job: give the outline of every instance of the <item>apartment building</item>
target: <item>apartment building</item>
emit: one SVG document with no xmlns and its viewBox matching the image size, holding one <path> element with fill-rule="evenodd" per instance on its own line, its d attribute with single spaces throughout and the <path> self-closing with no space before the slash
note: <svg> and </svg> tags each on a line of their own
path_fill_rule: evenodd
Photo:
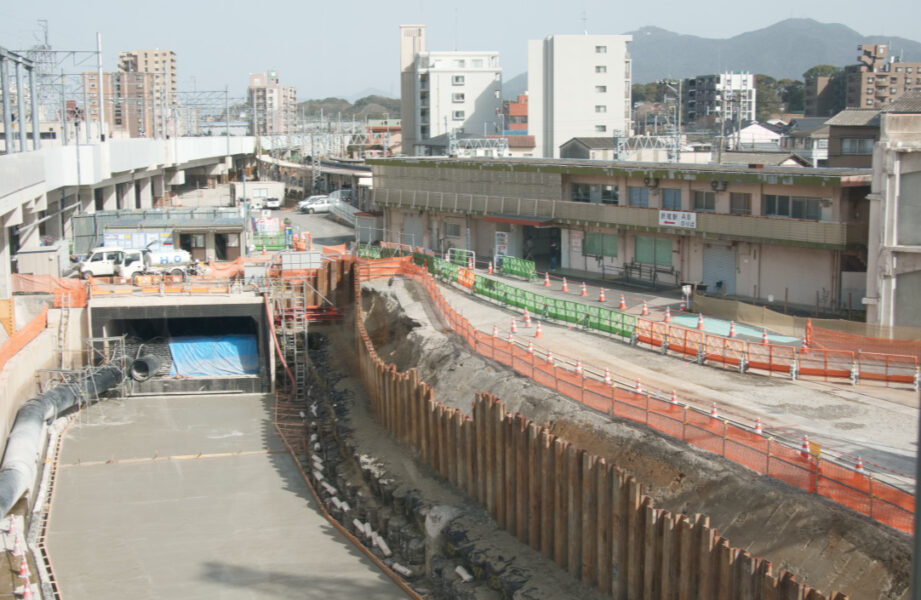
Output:
<svg viewBox="0 0 921 600">
<path fill-rule="evenodd" d="M 921 62 L 902 62 L 899 58 L 890 55 L 887 44 L 858 44 L 858 64 L 845 67 L 845 103 L 848 108 L 881 108 L 893 102 L 908 90 L 921 89 Z"/>
<path fill-rule="evenodd" d="M 715 122 L 724 117 L 726 124 L 732 124 L 736 130 L 744 123 L 755 121 L 756 109 L 756 98 L 753 74 L 745 72 L 733 73 L 727 72 L 720 74 L 703 75 L 684 80 L 682 97 L 683 111 L 683 122 L 688 123 L 708 120 Z"/>
<path fill-rule="evenodd" d="M 502 132 L 501 71 L 498 52 L 488 51 L 460 51 L 438 52 L 427 51 L 425 45 L 425 27 L 420 25 L 403 25 L 401 29 L 401 112 L 403 127 L 403 152 L 412 155 L 423 154 L 429 146 L 420 142 L 452 132 L 485 136 Z"/>
<path fill-rule="evenodd" d="M 592 277 L 616 277 L 672 285 L 696 283 L 708 292 L 748 299 L 825 309 L 847 305 L 848 298 L 861 299 L 865 289 L 869 169 L 818 169 L 800 166 L 679 164 L 537 159 L 504 160 L 399 158 L 370 161 L 374 178 L 374 203 L 383 210 L 386 240 L 413 243 L 441 252 L 450 247 L 469 249 L 484 257 L 493 256 L 496 233 L 507 239 L 508 254 L 521 256 L 529 239 L 541 271 L 548 267 L 551 241 L 562 247 L 561 268 L 581 271 Z"/>
<path fill-rule="evenodd" d="M 587 35 L 552 35 L 542 40 L 529 40 L 528 45 L 528 133 L 535 136 L 536 150 L 539 156 L 560 158 L 560 145 L 576 137 L 623 136 L 633 135 L 631 95 L 632 61 L 627 46 L 633 40 L 631 35 Z"/>
<path fill-rule="evenodd" d="M 158 107 L 163 106 L 173 107 L 177 105 L 177 84 L 176 53 L 170 50 L 154 49 L 156 50 L 133 50 L 119 53 L 118 68 L 119 72 L 151 74 L 152 80 L 147 84 L 152 86 L 153 100 Z"/>
<path fill-rule="evenodd" d="M 880 109 L 866 108 L 847 108 L 826 121 L 828 128 L 828 155 L 826 163 L 828 167 L 859 168 L 871 168 L 875 143 L 879 139 L 880 127 Z"/>
<path fill-rule="evenodd" d="M 880 112 L 880 140 L 873 155 L 873 172 L 872 193 L 868 196 L 870 204 L 869 220 L 868 261 L 865 304 L 867 309 L 867 322 L 880 325 L 921 327 L 921 253 L 921 139 L 921 91 L 908 91 Z"/>
<path fill-rule="evenodd" d="M 528 135 L 528 93 L 518 95 L 517 100 L 513 101 L 508 100 L 504 100 L 502 105 L 503 125 L 503 134 L 508 135 Z"/>
<path fill-rule="evenodd" d="M 296 88 L 292 86 L 284 86 L 280 84 L 277 71 L 271 70 L 264 74 L 250 74 L 249 85 L 249 104 L 252 111 L 253 135 L 287 134 L 296 131 L 297 123 L 297 105 Z"/>
<path fill-rule="evenodd" d="M 165 113 L 164 106 L 155 102 L 154 73 L 117 71 L 102 74 L 102 94 L 106 129 L 114 137 L 153 137 L 164 130 L 162 118 Z M 99 121 L 99 76 L 94 71 L 82 74 L 83 85 L 87 92 L 86 120 Z"/>
</svg>

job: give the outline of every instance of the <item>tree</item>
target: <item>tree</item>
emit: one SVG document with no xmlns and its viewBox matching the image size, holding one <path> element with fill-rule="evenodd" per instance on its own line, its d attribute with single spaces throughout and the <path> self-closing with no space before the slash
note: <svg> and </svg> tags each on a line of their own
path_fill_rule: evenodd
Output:
<svg viewBox="0 0 921 600">
<path fill-rule="evenodd" d="M 784 79 L 777 82 L 776 88 L 783 103 L 784 112 L 799 112 L 804 110 L 804 96 L 805 95 L 804 84 L 801 80 Z"/>
<path fill-rule="evenodd" d="M 756 118 L 760 123 L 769 120 L 774 115 L 780 112 L 781 105 L 780 98 L 777 88 L 777 81 L 772 77 L 762 74 L 755 74 L 755 81 L 756 107 Z"/>
<path fill-rule="evenodd" d="M 806 82 L 810 79 L 822 76 L 832 77 L 840 70 L 833 65 L 823 64 L 821 65 L 817 65 L 812 67 L 803 73 L 803 78 Z"/>
</svg>

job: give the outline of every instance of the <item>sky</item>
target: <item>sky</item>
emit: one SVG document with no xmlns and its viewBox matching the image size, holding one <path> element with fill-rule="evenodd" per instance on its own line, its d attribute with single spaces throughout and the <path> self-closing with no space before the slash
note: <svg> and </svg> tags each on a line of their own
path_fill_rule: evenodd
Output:
<svg viewBox="0 0 921 600">
<path fill-rule="evenodd" d="M 276 69 L 282 84 L 296 86 L 299 100 L 336 96 L 353 100 L 372 92 L 399 97 L 399 25 L 425 24 L 428 50 L 499 51 L 504 80 L 527 71 L 527 41 L 561 33 L 621 34 L 649 25 L 684 34 L 724 39 L 790 18 L 805 18 L 844 24 L 864 35 L 900 36 L 921 41 L 921 2 L 917 0 L 877 0 L 869 5 L 863 0 L 774 0 L 768 3 L 743 0 L 711 0 L 707 3 L 667 0 L 652 3 L 620 0 L 344 0 L 335 1 L 293 0 L 248 1 L 156 0 L 137 5 L 151 7 L 142 12 L 135 9 L 135 2 L 107 0 L 36 0 L 5 3 L 0 22 L 0 48 L 23 50 L 41 40 L 38 20 L 47 19 L 50 44 L 57 50 L 95 51 L 97 31 L 102 35 L 103 70 L 114 71 L 119 51 L 158 48 L 176 51 L 179 91 L 223 90 L 228 85 L 232 97 L 244 97 L 249 74 Z M 95 70 L 65 62 L 64 72 Z"/>
</svg>

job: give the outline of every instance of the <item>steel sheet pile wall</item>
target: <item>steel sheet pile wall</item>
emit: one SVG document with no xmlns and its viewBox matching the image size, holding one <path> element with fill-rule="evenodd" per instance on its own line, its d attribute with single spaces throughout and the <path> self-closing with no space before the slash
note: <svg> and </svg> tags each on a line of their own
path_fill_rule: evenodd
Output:
<svg viewBox="0 0 921 600">
<path fill-rule="evenodd" d="M 773 577 L 771 563 L 734 548 L 711 528 L 707 517 L 698 515 L 694 520 L 656 508 L 633 476 L 553 435 L 521 415 L 507 413 L 501 400 L 485 393 L 476 396 L 471 417 L 435 401 L 431 387 L 419 379 L 415 370 L 403 374 L 379 358 L 363 325 L 359 279 L 367 279 L 364 272 L 355 280 L 356 308 L 356 340 L 362 377 L 377 417 L 398 440 L 412 447 L 433 470 L 482 504 L 501 527 L 568 570 L 571 575 L 615 598 L 652 598 L 794 600 L 846 599 L 842 593 L 826 596 L 797 582 L 788 571 Z M 400 267 L 397 261 L 378 265 L 378 274 Z"/>
</svg>

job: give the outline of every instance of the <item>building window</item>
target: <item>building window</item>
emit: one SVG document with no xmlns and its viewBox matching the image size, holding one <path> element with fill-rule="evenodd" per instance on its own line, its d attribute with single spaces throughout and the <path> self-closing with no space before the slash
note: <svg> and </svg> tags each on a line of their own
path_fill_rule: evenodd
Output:
<svg viewBox="0 0 921 600">
<path fill-rule="evenodd" d="M 458 111 L 453 111 L 452 116 L 453 120 L 464 120 L 465 116 L 465 111 L 461 110 L 456 110 Z"/>
<path fill-rule="evenodd" d="M 672 240 L 667 238 L 659 238 L 640 236 L 635 237 L 634 258 L 635 263 L 650 264 L 661 266 L 672 266 L 673 262 Z"/>
<path fill-rule="evenodd" d="M 595 53 L 606 53 L 607 51 L 607 46 L 601 45 L 597 46 L 595 46 Z"/>
<path fill-rule="evenodd" d="M 463 59 L 455 59 L 454 64 L 455 68 L 465 68 L 466 64 L 465 60 Z"/>
<path fill-rule="evenodd" d="M 463 75 L 454 75 L 452 78 L 452 84 L 455 85 L 464 85 L 465 81 L 465 76 Z"/>
<path fill-rule="evenodd" d="M 575 202 L 590 202 L 590 197 L 591 193 L 590 184 L 573 183 L 571 186 L 571 200 Z"/>
<path fill-rule="evenodd" d="M 895 87 L 891 87 L 890 89 L 890 93 L 894 94 L 897 93 L 897 88 Z"/>
<path fill-rule="evenodd" d="M 763 216 L 787 217 L 799 219 L 816 220 L 821 220 L 821 212 L 820 199 L 815 198 L 795 197 L 772 195 L 764 195 Z"/>
<path fill-rule="evenodd" d="M 484 67 L 484 63 L 483 59 L 472 59 L 471 64 L 472 62 L 472 68 L 482 68 Z"/>
<path fill-rule="evenodd" d="M 601 185 L 601 202 L 607 204 L 619 204 L 619 188 L 615 185 Z"/>
<path fill-rule="evenodd" d="M 607 91 L 607 86 L 601 85 L 597 86 L 595 86 L 595 89 L 596 93 L 606 93 Z"/>
<path fill-rule="evenodd" d="M 842 138 L 841 143 L 841 153 L 845 155 L 872 155 L 875 142 L 875 140 L 871 139 L 847 138 Z"/>
<path fill-rule="evenodd" d="M 905 70 L 906 74 L 910 74 L 913 72 L 913 68 L 911 67 L 905 67 L 907 68 Z"/>
<path fill-rule="evenodd" d="M 747 215 L 751 215 L 751 194 L 747 193 L 730 193 L 730 214 Z"/>
<path fill-rule="evenodd" d="M 699 191 L 693 191 L 693 209 L 699 211 L 715 211 L 715 192 Z"/>
<path fill-rule="evenodd" d="M 871 76 L 867 78 L 867 82 L 869 83 L 873 83 L 874 81 L 874 77 Z"/>
<path fill-rule="evenodd" d="M 871 106 L 873 106 L 873 99 L 871 98 L 867 98 L 866 101 L 866 105 Z"/>
<path fill-rule="evenodd" d="M 634 207 L 648 207 L 649 191 L 647 187 L 632 187 L 628 187 L 628 192 L 629 206 Z"/>
<path fill-rule="evenodd" d="M 595 112 L 598 113 L 606 113 L 607 109 L 606 105 L 595 105 Z"/>
<path fill-rule="evenodd" d="M 661 190 L 662 198 L 662 204 L 661 208 L 665 210 L 681 210 L 681 189 L 676 189 L 665 188 Z"/>
<path fill-rule="evenodd" d="M 595 72 L 598 73 L 606 73 L 608 68 L 604 65 L 596 65 L 595 68 Z"/>
<path fill-rule="evenodd" d="M 446 237 L 461 237 L 461 225 L 457 223 L 445 223 L 445 233 Z"/>
<path fill-rule="evenodd" d="M 465 100 L 465 94 L 463 93 L 453 93 L 452 96 L 452 101 L 455 103 L 463 103 Z"/>
<path fill-rule="evenodd" d="M 586 232 L 583 245 L 583 255 L 587 256 L 602 257 L 618 257 L 618 236 L 615 234 L 609 234 L 590 232 Z"/>
<path fill-rule="evenodd" d="M 606 132 L 606 125 L 595 125 L 595 132 L 602 133 Z"/>
</svg>

